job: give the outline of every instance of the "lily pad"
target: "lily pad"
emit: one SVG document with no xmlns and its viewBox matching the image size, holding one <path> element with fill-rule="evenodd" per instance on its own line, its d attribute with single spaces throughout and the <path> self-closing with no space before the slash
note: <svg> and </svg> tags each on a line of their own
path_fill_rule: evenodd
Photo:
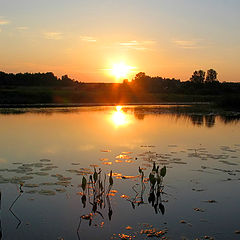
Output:
<svg viewBox="0 0 240 240">
<path fill-rule="evenodd" d="M 40 186 L 37 184 L 24 184 L 24 187 L 31 188 L 35 188 Z"/>
<path fill-rule="evenodd" d="M 40 159 L 40 162 L 50 162 L 52 160 L 46 159 Z"/>
<path fill-rule="evenodd" d="M 44 172 L 35 172 L 34 174 L 41 176 L 45 176 L 50 175 L 48 173 Z"/>
<path fill-rule="evenodd" d="M 41 196 L 42 195 L 52 196 L 56 194 L 56 192 L 51 190 L 43 190 L 43 189 L 38 192 Z"/>
<path fill-rule="evenodd" d="M 32 194 L 34 194 L 38 192 L 37 190 L 28 190 L 30 191 L 25 191 L 25 193 Z"/>
<path fill-rule="evenodd" d="M 57 190 L 55 191 L 62 193 L 66 192 L 66 189 L 62 188 L 58 188 L 54 190 Z"/>
</svg>

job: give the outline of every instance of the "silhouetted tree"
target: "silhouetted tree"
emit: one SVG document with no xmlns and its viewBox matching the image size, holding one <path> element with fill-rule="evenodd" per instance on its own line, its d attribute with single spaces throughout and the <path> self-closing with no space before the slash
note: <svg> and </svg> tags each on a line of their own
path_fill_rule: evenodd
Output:
<svg viewBox="0 0 240 240">
<path fill-rule="evenodd" d="M 213 82 L 218 81 L 217 78 L 217 73 L 214 69 L 210 69 L 207 71 L 206 82 Z"/>
<path fill-rule="evenodd" d="M 176 80 L 175 78 L 163 78 L 158 76 L 154 77 L 151 77 L 147 75 L 143 72 L 139 72 L 135 77 L 132 82 L 142 89 L 147 92 L 153 93 L 166 92 L 176 92 L 179 88 L 180 84 L 180 80 Z"/>
<path fill-rule="evenodd" d="M 139 83 L 140 82 L 144 81 L 150 78 L 151 77 L 147 76 L 145 72 L 140 72 L 138 73 L 137 73 L 134 79 L 135 81 Z"/>
<path fill-rule="evenodd" d="M 67 85 L 72 85 L 73 83 L 72 79 L 69 78 L 68 75 L 63 75 L 61 79 L 63 84 L 64 85 L 69 86 Z"/>
<path fill-rule="evenodd" d="M 55 76 L 52 72 L 42 73 L 19 73 L 15 74 L 11 73 L 5 73 L 0 71 L 0 86 L 57 86 L 75 86 L 79 83 L 78 82 L 71 79 L 66 75 L 63 76 L 61 80 Z"/>
<path fill-rule="evenodd" d="M 205 77 L 205 72 L 202 70 L 198 70 L 200 71 L 194 71 L 194 72 L 191 78 L 190 79 L 191 82 L 196 83 L 204 83 Z"/>
<path fill-rule="evenodd" d="M 145 73 L 144 72 L 141 72 L 137 73 L 134 79 L 136 81 L 145 79 L 147 77 Z"/>
</svg>

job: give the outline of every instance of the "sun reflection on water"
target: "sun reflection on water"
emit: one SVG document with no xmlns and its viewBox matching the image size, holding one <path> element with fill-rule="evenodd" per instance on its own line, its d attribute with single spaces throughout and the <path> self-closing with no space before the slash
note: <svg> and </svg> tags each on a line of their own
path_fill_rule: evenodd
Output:
<svg viewBox="0 0 240 240">
<path fill-rule="evenodd" d="M 111 120 L 116 127 L 127 125 L 131 122 L 131 120 L 129 116 L 130 115 L 128 115 L 122 110 L 122 106 L 116 106 L 116 110 L 113 111 L 111 118 Z"/>
</svg>

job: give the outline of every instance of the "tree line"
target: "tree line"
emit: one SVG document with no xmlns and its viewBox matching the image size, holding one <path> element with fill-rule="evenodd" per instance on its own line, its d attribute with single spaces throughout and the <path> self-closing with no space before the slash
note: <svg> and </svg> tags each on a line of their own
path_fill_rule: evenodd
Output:
<svg viewBox="0 0 240 240">
<path fill-rule="evenodd" d="M 180 79 L 170 78 L 164 78 L 159 76 L 153 77 L 147 75 L 143 72 L 139 72 L 131 82 L 124 80 L 122 84 L 118 84 L 119 89 L 125 92 L 134 90 L 135 91 L 153 93 L 165 93 L 188 94 L 193 94 L 210 95 L 226 93 L 240 93 L 240 83 L 234 83 L 226 82 L 220 83 L 217 78 L 218 74 L 214 69 L 209 69 L 206 73 L 202 70 L 194 71 L 188 81 L 180 81 Z M 85 91 L 92 91 L 96 92 L 103 91 L 111 91 L 111 83 L 94 83 L 96 84 L 79 82 L 64 75 L 60 79 L 51 72 L 43 73 L 19 73 L 15 74 L 2 72 L 0 70 L 0 88 L 10 87 L 14 88 L 19 86 L 30 87 L 68 87 Z"/>
<path fill-rule="evenodd" d="M 66 75 L 63 75 L 60 79 L 51 72 L 43 73 L 19 73 L 15 74 L 11 73 L 7 73 L 0 71 L 0 86 L 72 86 L 77 84 L 80 83 L 70 78 Z"/>
<path fill-rule="evenodd" d="M 210 95 L 226 93 L 240 93 L 240 83 L 226 82 L 219 82 L 217 78 L 218 74 L 214 69 L 210 69 L 206 72 L 202 70 L 194 71 L 192 75 L 188 81 L 180 81 L 179 79 L 171 78 L 153 77 L 147 75 L 143 72 L 138 72 L 132 82 L 128 84 L 131 85 L 135 88 L 143 89 L 148 92 L 155 93 L 166 93 L 187 94 L 191 94 Z"/>
<path fill-rule="evenodd" d="M 217 75 L 218 75 L 216 71 L 214 69 L 210 69 L 206 72 L 202 70 L 194 71 L 194 72 L 191 78 L 190 79 L 191 82 L 196 83 L 205 83 L 203 82 L 209 83 L 218 82 Z"/>
</svg>

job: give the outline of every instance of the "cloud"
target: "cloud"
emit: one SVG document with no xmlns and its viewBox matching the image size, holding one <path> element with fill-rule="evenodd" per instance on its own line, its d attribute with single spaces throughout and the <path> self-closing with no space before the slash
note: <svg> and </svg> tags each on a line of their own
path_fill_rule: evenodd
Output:
<svg viewBox="0 0 240 240">
<path fill-rule="evenodd" d="M 10 22 L 6 20 L 1 20 L 0 18 L 0 25 L 6 25 L 10 23 Z"/>
<path fill-rule="evenodd" d="M 138 50 L 142 50 L 140 51 L 146 50 L 150 50 L 149 46 L 155 44 L 156 42 L 152 40 L 144 41 L 130 40 L 132 41 L 128 41 L 117 43 L 122 47 L 124 47 L 129 49 Z"/>
<path fill-rule="evenodd" d="M 20 31 L 28 30 L 29 28 L 25 26 L 22 26 L 15 28 Z"/>
<path fill-rule="evenodd" d="M 1 19 L 3 17 L 0 16 L 0 26 L 8 25 L 10 22 L 7 20 Z M 1 34 L 2 30 L 0 27 L 0 32 Z"/>
<path fill-rule="evenodd" d="M 139 41 L 138 43 L 135 39 L 134 41 L 122 42 L 119 43 L 121 47 L 122 46 L 138 46 L 139 45 Z"/>
<path fill-rule="evenodd" d="M 59 40 L 63 38 L 63 33 L 59 32 L 45 32 L 44 35 L 45 38 L 51 40 Z"/>
<path fill-rule="evenodd" d="M 94 38 L 89 36 L 80 36 L 80 38 L 82 41 L 89 42 L 95 42 L 98 41 Z"/>
<path fill-rule="evenodd" d="M 198 39 L 194 40 L 176 40 L 176 39 L 171 41 L 178 47 L 186 49 L 192 49 L 201 48 L 202 46 L 200 44 L 201 39 L 200 41 L 200 39 L 196 40 Z"/>
</svg>

